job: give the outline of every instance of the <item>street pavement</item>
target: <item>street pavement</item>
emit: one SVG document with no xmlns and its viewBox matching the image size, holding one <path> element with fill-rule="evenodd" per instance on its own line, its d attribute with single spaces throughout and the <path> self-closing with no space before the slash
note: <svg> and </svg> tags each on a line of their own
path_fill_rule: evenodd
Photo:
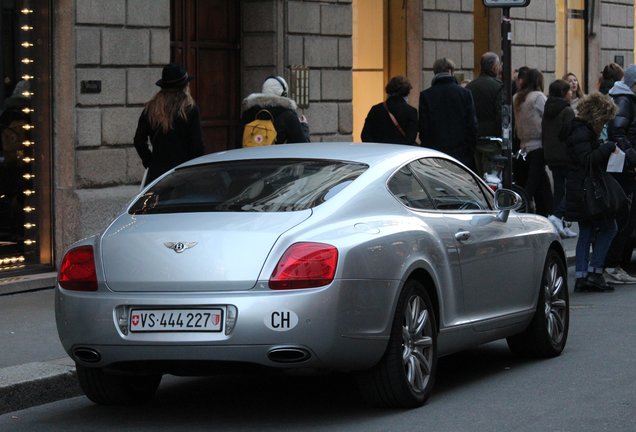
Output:
<svg viewBox="0 0 636 432">
<path fill-rule="evenodd" d="M 82 394 L 76 379 L 74 363 L 64 351 L 58 337 L 55 321 L 53 286 L 32 291 L 4 294 L 0 293 L 0 415 L 75 396 Z M 573 266 L 576 238 L 563 240 L 568 260 L 568 267 Z M 570 277 L 574 271 L 570 267 Z M 573 289 L 572 282 L 569 290 Z"/>
</svg>

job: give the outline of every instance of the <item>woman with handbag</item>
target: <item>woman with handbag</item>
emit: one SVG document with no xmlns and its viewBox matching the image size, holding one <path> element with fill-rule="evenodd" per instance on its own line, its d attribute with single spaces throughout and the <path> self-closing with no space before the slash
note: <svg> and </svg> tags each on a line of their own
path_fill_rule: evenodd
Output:
<svg viewBox="0 0 636 432">
<path fill-rule="evenodd" d="M 388 83 L 385 88 L 388 97 L 385 101 L 371 107 L 366 118 L 361 134 L 361 141 L 368 142 L 389 143 L 415 145 L 418 129 L 417 109 L 408 104 L 407 99 L 412 86 L 408 79 L 403 76 L 394 76 Z"/>
<path fill-rule="evenodd" d="M 579 235 L 576 247 L 575 268 L 576 283 L 574 291 L 583 292 L 592 291 L 605 292 L 614 290 L 606 282 L 603 276 L 605 257 L 617 230 L 614 208 L 621 204 L 617 202 L 610 203 L 612 197 L 620 202 L 622 187 L 605 171 L 611 153 L 616 152 L 616 144 L 612 142 L 599 142 L 599 135 L 604 125 L 616 115 L 617 109 L 611 98 L 600 93 L 595 93 L 582 98 L 578 105 L 578 113 L 567 132 L 567 150 L 569 159 L 566 186 L 566 220 L 577 221 L 579 226 Z M 593 250 L 590 257 L 590 246 Z"/>
</svg>

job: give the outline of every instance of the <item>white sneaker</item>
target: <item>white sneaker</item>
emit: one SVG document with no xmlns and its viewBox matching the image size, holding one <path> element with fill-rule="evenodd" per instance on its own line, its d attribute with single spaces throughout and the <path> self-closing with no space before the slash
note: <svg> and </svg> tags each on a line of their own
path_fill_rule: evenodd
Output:
<svg viewBox="0 0 636 432">
<path fill-rule="evenodd" d="M 578 236 L 578 234 L 566 226 L 564 226 L 563 231 L 565 235 L 561 237 L 568 238 L 574 238 Z"/>
<path fill-rule="evenodd" d="M 548 215 L 548 219 L 553 225 L 554 226 L 561 237 L 565 237 L 566 235 L 564 229 L 563 224 L 561 219 L 553 215 Z"/>
<path fill-rule="evenodd" d="M 636 277 L 632 276 L 620 267 L 614 268 L 606 268 L 604 271 L 604 277 L 608 283 L 619 284 L 632 284 L 636 283 Z"/>
</svg>

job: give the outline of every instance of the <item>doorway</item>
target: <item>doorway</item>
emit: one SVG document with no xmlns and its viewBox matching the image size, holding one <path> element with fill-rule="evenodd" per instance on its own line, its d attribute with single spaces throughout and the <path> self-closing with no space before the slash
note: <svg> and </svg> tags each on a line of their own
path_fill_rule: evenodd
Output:
<svg viewBox="0 0 636 432">
<path fill-rule="evenodd" d="M 366 115 L 371 107 L 385 99 L 385 85 L 391 76 L 407 75 L 410 70 L 419 68 L 419 54 L 409 56 L 409 43 L 411 39 L 418 40 L 418 34 L 407 37 L 407 24 L 418 16 L 408 17 L 410 1 L 402 0 L 352 0 L 353 33 L 352 38 L 353 52 L 353 141 L 359 142 Z M 420 87 L 416 83 L 412 83 L 415 91 Z"/>
<path fill-rule="evenodd" d="M 190 85 L 191 93 L 200 110 L 205 154 L 235 148 L 238 143 L 237 137 L 240 114 L 240 2 L 233 0 L 171 0 L 171 62 L 182 63 L 195 78 Z"/>
<path fill-rule="evenodd" d="M 567 73 L 574 73 L 577 77 L 584 93 L 588 93 L 586 62 L 586 54 L 587 50 L 586 43 L 587 39 L 586 30 L 587 25 L 585 0 L 563 0 L 556 3 L 556 27 L 557 31 L 556 62 L 556 77 L 560 78 Z"/>
</svg>

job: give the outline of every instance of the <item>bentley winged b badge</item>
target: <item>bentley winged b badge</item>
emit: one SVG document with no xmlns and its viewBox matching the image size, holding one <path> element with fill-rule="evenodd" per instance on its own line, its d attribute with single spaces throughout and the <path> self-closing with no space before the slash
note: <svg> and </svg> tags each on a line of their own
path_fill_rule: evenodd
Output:
<svg viewBox="0 0 636 432">
<path fill-rule="evenodd" d="M 187 249 L 194 247 L 198 243 L 196 242 L 164 242 L 164 245 L 168 248 L 173 250 L 173 251 L 177 253 L 181 253 Z"/>
</svg>

